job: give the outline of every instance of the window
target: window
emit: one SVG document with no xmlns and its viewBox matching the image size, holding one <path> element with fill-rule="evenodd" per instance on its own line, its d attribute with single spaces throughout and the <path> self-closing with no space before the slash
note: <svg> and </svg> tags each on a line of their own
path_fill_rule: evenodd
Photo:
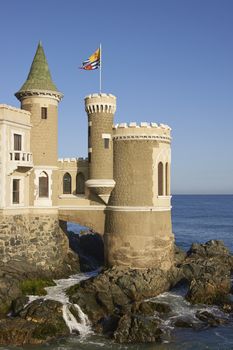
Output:
<svg viewBox="0 0 233 350">
<path fill-rule="evenodd" d="M 45 107 L 41 107 L 41 119 L 47 119 L 47 108 Z"/>
<path fill-rule="evenodd" d="M 14 151 L 21 151 L 22 147 L 22 136 L 18 134 L 14 134 Z M 18 160 L 16 161 L 20 160 L 20 154 L 19 152 L 15 152 L 14 155 L 14 160 Z"/>
<path fill-rule="evenodd" d="M 109 149 L 110 142 L 109 138 L 104 138 L 104 147 L 105 149 Z"/>
<path fill-rule="evenodd" d="M 12 199 L 13 204 L 19 204 L 20 202 L 19 192 L 20 188 L 20 180 L 18 179 L 13 179 L 13 184 Z"/>
<path fill-rule="evenodd" d="M 88 162 L 91 163 L 91 152 L 89 152 L 88 155 Z"/>
<path fill-rule="evenodd" d="M 48 174 L 47 176 L 46 172 L 42 172 L 39 177 L 39 197 L 48 197 Z"/>
<path fill-rule="evenodd" d="M 161 162 L 159 162 L 158 167 L 158 195 L 161 196 L 163 195 L 163 163 Z"/>
<path fill-rule="evenodd" d="M 14 150 L 17 151 L 21 151 L 22 147 L 22 135 L 16 134 L 14 134 Z"/>
<path fill-rule="evenodd" d="M 88 126 L 88 148 L 92 147 L 91 146 L 91 126 Z"/>
<path fill-rule="evenodd" d="M 165 174 L 166 188 L 166 196 L 170 195 L 169 194 L 169 168 L 168 161 L 165 166 Z"/>
<path fill-rule="evenodd" d="M 81 172 L 77 174 L 76 179 L 76 194 L 84 194 L 85 192 L 85 178 L 83 174 L 83 172 L 82 174 Z"/>
<path fill-rule="evenodd" d="M 63 193 L 66 194 L 71 194 L 72 181 L 71 176 L 69 173 L 65 173 L 63 177 Z"/>
</svg>

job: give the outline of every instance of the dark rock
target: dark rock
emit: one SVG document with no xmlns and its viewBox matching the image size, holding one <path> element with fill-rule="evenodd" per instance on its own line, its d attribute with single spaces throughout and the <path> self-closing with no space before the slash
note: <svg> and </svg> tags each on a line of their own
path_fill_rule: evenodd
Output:
<svg viewBox="0 0 233 350">
<path fill-rule="evenodd" d="M 133 303 L 155 296 L 169 289 L 170 284 L 169 275 L 157 269 L 140 270 L 115 268 L 105 270 L 96 277 L 82 282 L 79 285 L 73 286 L 67 291 L 71 302 L 76 303 L 82 308 L 89 318 L 96 325 L 100 320 L 117 313 L 126 313 L 131 312 L 131 307 Z M 155 311 L 156 306 L 156 305 L 152 305 Z M 147 310 L 149 313 L 156 312 Z"/>
<path fill-rule="evenodd" d="M 19 297 L 12 301 L 11 306 L 11 315 L 15 317 L 16 316 L 21 312 L 19 311 L 22 311 L 28 302 L 29 300 L 30 299 L 26 296 L 23 296 Z"/>
<path fill-rule="evenodd" d="M 189 290 L 186 296 L 187 300 L 194 304 L 198 303 L 209 304 L 218 304 L 221 299 L 229 293 L 231 286 L 230 278 L 232 267 L 232 258 L 228 249 L 224 245 L 222 241 L 211 240 L 204 244 L 193 243 L 187 254 L 187 257 L 181 265 L 180 268 L 183 272 L 184 277 L 190 282 Z"/>
<path fill-rule="evenodd" d="M 157 313 L 166 314 L 170 312 L 171 310 L 171 309 L 169 305 L 170 304 L 157 302 L 151 301 L 145 301 L 138 303 L 134 303 L 132 306 L 132 313 L 139 314 L 146 316 L 153 316 Z"/>
<path fill-rule="evenodd" d="M 70 332 L 65 323 L 62 316 L 62 306 L 59 302 L 47 300 L 47 301 L 36 300 L 30 304 L 18 314 L 21 316 L 13 319 L 8 319 L 0 320 L 0 344 L 5 345 L 12 344 L 16 345 L 31 344 L 40 344 L 49 341 L 58 337 L 68 336 Z"/>
<path fill-rule="evenodd" d="M 28 261 L 23 257 L 15 257 L 11 260 L 6 263 L 0 262 L 0 317 L 3 317 L 9 312 L 12 301 L 23 295 L 20 283 L 25 280 L 31 280 L 63 278 L 70 276 L 70 275 L 79 271 L 79 261 L 76 254 L 70 251 L 67 255 L 63 265 L 59 270 L 54 270 L 51 266 L 51 269 L 43 270 Z"/>
<path fill-rule="evenodd" d="M 174 325 L 175 326 L 179 328 L 193 328 L 194 324 L 193 323 L 190 319 L 179 318 L 175 320 Z"/>
<path fill-rule="evenodd" d="M 113 335 L 116 330 L 117 329 L 120 318 L 120 316 L 118 315 L 111 315 L 101 320 L 101 322 L 100 323 L 102 327 L 101 332 L 105 335 L 110 336 L 108 337 L 113 337 Z"/>
<path fill-rule="evenodd" d="M 79 256 L 80 264 L 80 270 L 83 272 L 91 271 L 96 269 L 104 264 L 104 248 L 102 236 L 99 234 L 91 231 L 87 231 L 81 235 L 76 234 L 72 232 L 67 233 L 69 241 L 70 248 Z"/>
<path fill-rule="evenodd" d="M 214 281 L 207 279 L 206 279 L 204 275 L 201 279 L 197 280 L 196 279 L 192 280 L 189 290 L 186 296 L 186 299 L 190 302 L 194 304 L 207 304 L 211 305 L 214 304 L 218 304 L 221 302 L 221 298 L 225 296 L 225 295 L 229 293 L 230 284 L 228 278 L 224 276 L 219 276 L 219 278 Z"/>
<path fill-rule="evenodd" d="M 223 241 L 219 240 L 211 240 L 203 244 L 193 243 L 187 254 L 189 256 L 209 257 L 224 256 L 230 256 L 230 254 L 229 249 L 225 246 Z"/>
<path fill-rule="evenodd" d="M 161 329 L 159 320 L 152 318 L 138 317 L 134 315 L 123 315 L 119 321 L 117 329 L 114 333 L 114 339 L 119 343 L 143 343 L 156 342 L 161 341 L 162 330 Z"/>
<path fill-rule="evenodd" d="M 174 256 L 175 264 L 178 266 L 184 261 L 187 255 L 187 253 L 181 249 L 181 248 L 176 245 L 174 247 Z"/>
<path fill-rule="evenodd" d="M 229 321 L 225 318 L 218 317 L 207 311 L 198 311 L 196 314 L 196 316 L 198 319 L 212 327 L 214 327 L 228 323 Z"/>
</svg>

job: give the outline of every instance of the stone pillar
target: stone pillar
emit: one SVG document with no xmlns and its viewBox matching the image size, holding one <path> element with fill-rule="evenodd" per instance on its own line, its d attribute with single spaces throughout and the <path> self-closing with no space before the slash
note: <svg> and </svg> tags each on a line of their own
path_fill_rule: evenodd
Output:
<svg viewBox="0 0 233 350">
<path fill-rule="evenodd" d="M 115 183 L 113 179 L 113 154 L 112 133 L 113 119 L 116 108 L 116 97 L 110 94 L 94 94 L 86 97 L 85 100 L 85 106 L 88 117 L 88 138 L 89 172 L 89 179 L 86 181 L 86 185 L 92 193 L 99 196 L 107 204 L 111 192 L 114 187 Z"/>
<path fill-rule="evenodd" d="M 170 128 L 166 126 L 154 124 L 142 123 L 139 125 L 132 123 L 130 124 L 121 124 L 115 127 L 113 135 L 114 149 L 114 179 L 116 183 L 115 187 L 112 191 L 106 211 L 106 218 L 104 239 L 106 264 L 110 266 L 117 265 L 138 268 L 158 267 L 167 271 L 171 266 L 173 258 L 173 239 L 171 219 L 171 215 L 170 196 L 158 196 L 158 163 L 162 161 L 163 163 L 170 162 Z"/>
</svg>

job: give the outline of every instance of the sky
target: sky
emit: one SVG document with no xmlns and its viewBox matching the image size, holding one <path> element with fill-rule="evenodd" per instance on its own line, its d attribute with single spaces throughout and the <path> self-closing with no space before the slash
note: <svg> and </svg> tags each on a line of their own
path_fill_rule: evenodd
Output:
<svg viewBox="0 0 233 350">
<path fill-rule="evenodd" d="M 59 157 L 82 157 L 87 155 L 87 118 L 84 108 L 84 96 L 99 91 L 99 71 L 85 71 L 78 69 L 82 62 L 102 44 L 102 91 L 117 95 L 117 111 L 115 115 L 115 122 L 154 122 L 168 124 L 172 129 L 172 194 L 233 194 L 233 0 L 227 0 L 74 0 L 42 0 L 38 1 L 26 0 L 0 0 L 0 44 L 0 102 L 19 107 L 19 103 L 14 95 L 26 80 L 39 40 L 42 42 L 53 79 L 59 90 L 65 94 L 59 106 Z"/>
</svg>

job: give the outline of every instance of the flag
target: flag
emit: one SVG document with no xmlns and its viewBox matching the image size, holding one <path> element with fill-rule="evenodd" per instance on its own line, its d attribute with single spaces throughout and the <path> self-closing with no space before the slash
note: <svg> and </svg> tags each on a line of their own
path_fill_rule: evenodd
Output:
<svg viewBox="0 0 233 350">
<path fill-rule="evenodd" d="M 88 59 L 83 62 L 81 67 L 79 68 L 82 69 L 87 70 L 91 70 L 98 69 L 100 65 L 101 55 L 101 51 L 99 47 Z"/>
</svg>

